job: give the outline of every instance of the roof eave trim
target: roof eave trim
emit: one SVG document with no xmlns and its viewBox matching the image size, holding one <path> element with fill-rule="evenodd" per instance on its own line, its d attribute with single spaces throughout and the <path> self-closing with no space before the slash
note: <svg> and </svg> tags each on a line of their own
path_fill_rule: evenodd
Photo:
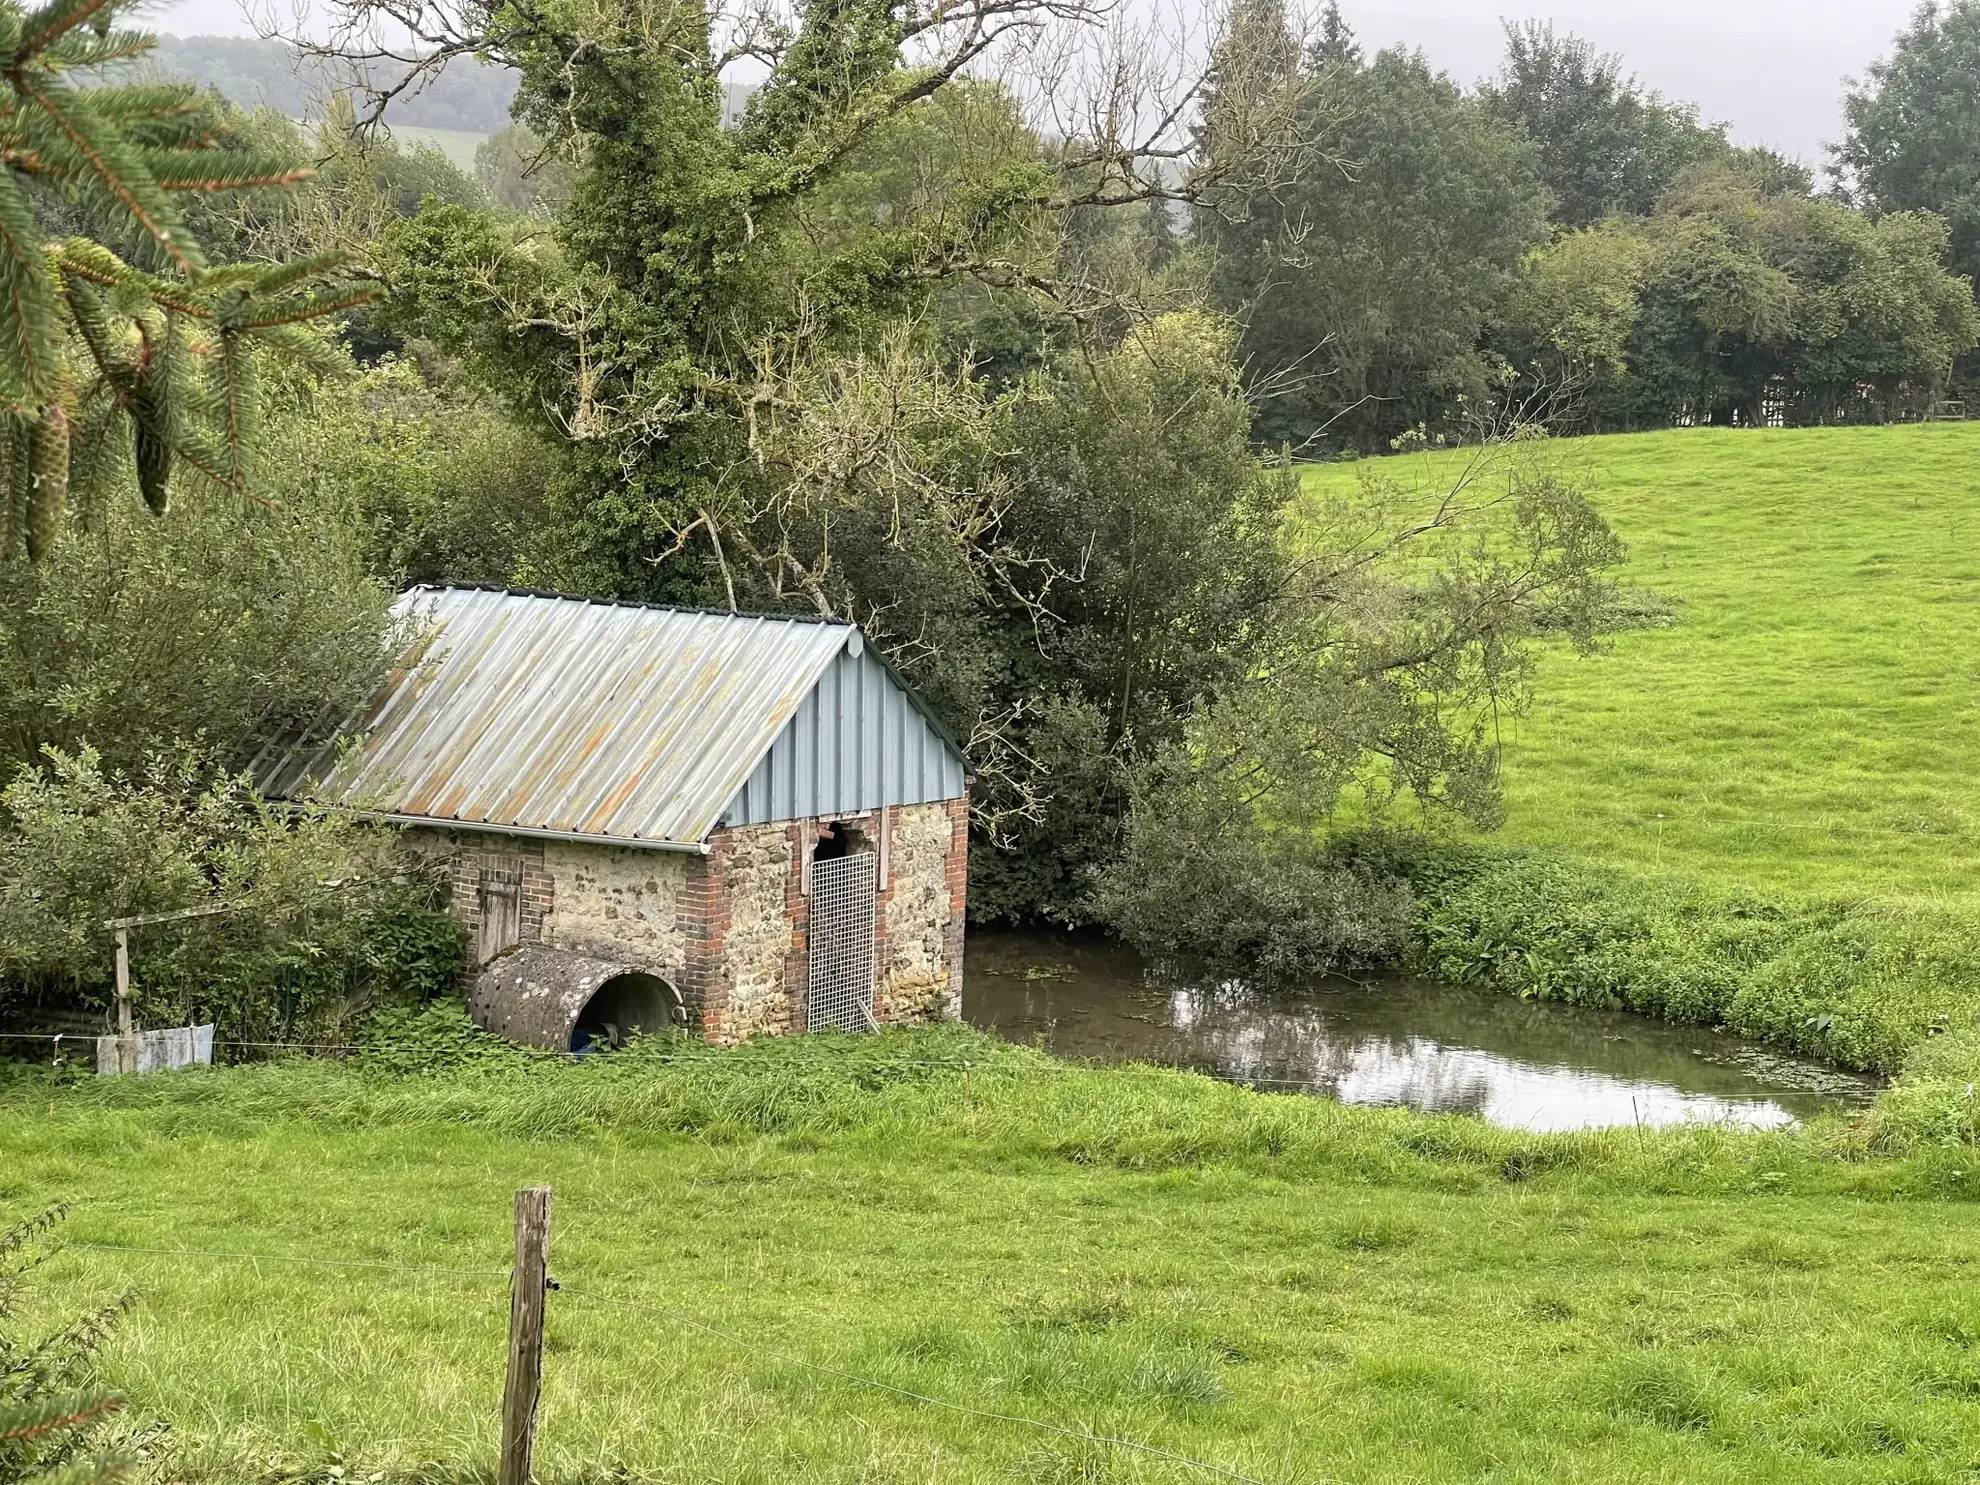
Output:
<svg viewBox="0 0 1980 1485">
<path fill-rule="evenodd" d="M 489 834 L 517 836 L 566 842 L 707 856 L 712 847 L 706 842 L 681 842 L 578 832 L 387 812 L 363 812 L 371 818 L 397 825 L 453 829 Z"/>
</svg>

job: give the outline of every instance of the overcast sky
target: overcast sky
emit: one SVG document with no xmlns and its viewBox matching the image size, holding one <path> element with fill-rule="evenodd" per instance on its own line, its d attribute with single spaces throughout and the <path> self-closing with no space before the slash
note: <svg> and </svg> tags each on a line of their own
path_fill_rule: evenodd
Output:
<svg viewBox="0 0 1980 1485">
<path fill-rule="evenodd" d="M 1435 63 L 1469 85 L 1495 69 L 1501 48 L 1500 16 L 1546 18 L 1624 57 L 1643 82 L 1672 98 L 1698 102 L 1708 118 L 1730 122 L 1738 142 L 1766 144 L 1819 164 L 1824 143 L 1839 135 L 1842 81 L 1885 52 L 1915 7 L 1915 0 L 1528 0 L 1526 7 L 1509 0 L 1343 0 L 1343 11 L 1370 46 L 1420 45 Z M 156 28 L 178 34 L 251 34 L 238 0 L 169 0 L 154 11 Z"/>
<path fill-rule="evenodd" d="M 1524 9 L 1507 0 L 1343 0 L 1342 10 L 1367 43 L 1420 45 L 1436 64 L 1468 83 L 1495 70 L 1501 46 L 1500 16 L 1546 19 L 1622 56 L 1644 84 L 1674 99 L 1697 102 L 1708 119 L 1729 121 L 1738 142 L 1768 145 L 1816 163 L 1823 158 L 1822 145 L 1840 135 L 1843 81 L 1883 54 L 1915 10 L 1915 0 L 1531 0 Z"/>
</svg>

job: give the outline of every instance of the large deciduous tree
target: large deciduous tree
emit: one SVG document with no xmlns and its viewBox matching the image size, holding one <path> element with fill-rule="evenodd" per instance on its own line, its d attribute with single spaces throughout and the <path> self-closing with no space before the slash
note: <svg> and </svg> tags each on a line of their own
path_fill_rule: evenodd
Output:
<svg viewBox="0 0 1980 1485">
<path fill-rule="evenodd" d="M 1919 7 L 1909 27 L 1897 37 L 1890 56 L 1872 64 L 1864 77 L 1845 97 L 1846 136 L 1835 148 L 1832 168 L 1842 184 L 1866 205 L 1883 212 L 1931 211 L 1945 218 L 1950 226 L 1949 260 L 1954 271 L 1980 281 L 1980 4 L 1973 0 L 1932 1 Z"/>
<path fill-rule="evenodd" d="M 1506 23 L 1507 53 L 1499 75 L 1481 88 L 1482 101 L 1493 116 L 1523 132 L 1538 148 L 1538 168 L 1551 194 L 1553 219 L 1572 228 L 1590 227 L 1612 213 L 1646 214 L 1684 166 L 1725 155 L 1729 148 L 1722 127 L 1701 125 L 1695 106 L 1668 102 L 1625 73 L 1619 56 L 1598 53 L 1582 38 L 1557 33 L 1549 22 Z"/>
<path fill-rule="evenodd" d="M 1927 212 L 1871 216 L 1807 195 L 1798 177 L 1784 176 L 1765 159 L 1736 159 L 1687 171 L 1648 218 L 1613 218 L 1601 227 L 1565 236 L 1533 256 L 1506 345 L 1547 379 L 1576 385 L 1595 427 L 1661 426 L 1676 421 L 1751 426 L 1777 419 L 1791 424 L 1872 421 L 1927 413 L 1949 384 L 1955 361 L 1980 339 L 1980 318 L 1968 283 L 1943 269 L 1946 223 Z"/>
<path fill-rule="evenodd" d="M 1213 296 L 1245 327 L 1240 349 L 1266 441 L 1312 450 L 1341 445 L 1375 450 L 1407 428 L 1451 420 L 1462 400 L 1483 398 L 1495 389 L 1496 367 L 1480 350 L 1481 335 L 1506 312 L 1525 255 L 1546 236 L 1545 200 L 1532 147 L 1416 53 L 1389 50 L 1365 61 L 1335 10 L 1329 12 L 1320 42 L 1301 59 L 1279 13 L 1267 7 L 1254 16 L 1241 56 L 1267 56 L 1299 72 L 1309 135 L 1325 142 L 1290 185 L 1234 180 L 1207 192 L 1197 212 L 1197 238 L 1211 256 Z M 1245 123 L 1220 117 L 1220 97 L 1206 107 L 1203 151 L 1211 159 Z"/>
<path fill-rule="evenodd" d="M 435 211 L 387 235 L 384 258 L 397 312 L 571 446 L 565 504 L 586 559 L 571 575 L 586 586 L 625 594 L 778 599 L 793 588 L 814 605 L 835 601 L 762 519 L 783 504 L 790 476 L 771 459 L 778 424 L 808 413 L 790 400 L 822 366 L 872 354 L 902 323 L 934 324 L 936 304 L 958 283 L 1078 297 L 1082 287 L 1054 275 L 1054 247 L 1071 212 L 1175 195 L 1175 171 L 1160 144 L 1071 127 L 1051 146 L 1013 119 L 995 87 L 963 78 L 1002 41 L 1083 9 L 1054 0 L 966 0 L 966 4 L 811 0 L 778 24 L 745 31 L 731 51 L 713 14 L 697 4 L 394 9 L 413 33 L 513 65 L 522 73 L 518 115 L 575 173 L 554 235 L 466 210 Z M 770 69 L 737 118 L 726 118 L 721 73 L 744 50 Z M 1156 140 L 1178 132 L 1157 120 Z"/>
</svg>

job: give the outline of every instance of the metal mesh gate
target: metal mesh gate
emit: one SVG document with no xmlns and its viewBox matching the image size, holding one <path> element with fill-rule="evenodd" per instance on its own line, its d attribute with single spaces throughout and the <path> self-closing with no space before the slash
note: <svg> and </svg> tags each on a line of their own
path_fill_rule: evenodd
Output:
<svg viewBox="0 0 1980 1485">
<path fill-rule="evenodd" d="M 873 1012 L 877 874 L 877 857 L 869 851 L 813 862 L 809 928 L 809 971 L 807 1029 L 864 1032 L 874 1026 Z"/>
</svg>

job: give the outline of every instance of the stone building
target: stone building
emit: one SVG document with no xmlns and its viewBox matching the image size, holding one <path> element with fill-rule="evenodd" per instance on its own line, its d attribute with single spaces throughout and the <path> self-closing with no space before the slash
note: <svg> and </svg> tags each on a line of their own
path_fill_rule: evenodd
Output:
<svg viewBox="0 0 1980 1485">
<path fill-rule="evenodd" d="M 471 1009 L 480 1025 L 535 1045 L 573 1051 L 665 1025 L 695 1026 L 716 1042 L 830 1027 L 851 1032 L 960 1014 L 967 851 L 967 776 L 956 741 L 852 624 L 617 604 L 525 591 L 451 586 L 409 590 L 397 606 L 415 640 L 344 750 L 270 760 L 258 770 L 270 795 L 289 798 L 310 789 L 399 823 L 409 848 L 442 864 L 472 941 Z"/>
</svg>

